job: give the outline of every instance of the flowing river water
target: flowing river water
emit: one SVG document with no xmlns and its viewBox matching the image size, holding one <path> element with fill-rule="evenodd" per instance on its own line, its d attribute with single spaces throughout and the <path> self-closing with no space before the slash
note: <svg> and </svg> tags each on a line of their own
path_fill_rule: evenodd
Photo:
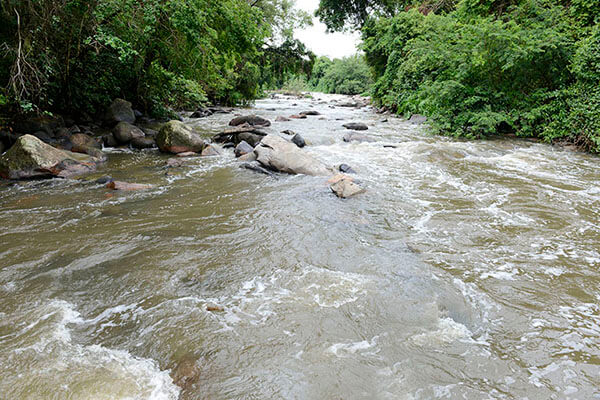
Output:
<svg viewBox="0 0 600 400">
<path fill-rule="evenodd" d="M 315 99 L 278 98 L 258 101 L 252 110 L 235 110 L 270 118 L 315 109 L 323 116 L 273 124 L 267 131 L 295 130 L 309 142 L 305 150 L 330 165 L 349 163 L 367 192 L 345 201 L 333 196 L 323 177 L 280 175 L 272 177 L 241 169 L 233 155 L 193 158 L 183 168 L 164 169 L 168 156 L 155 152 L 112 152 L 101 172 L 117 179 L 154 185 L 152 189 L 136 192 L 112 192 L 92 180 L 58 180 L 3 183 L 0 190 L 0 399 L 346 399 L 600 399 L 600 171 L 597 157 L 523 140 L 459 141 L 427 134 L 426 127 L 364 109 L 331 107 L 336 96 L 315 95 Z M 343 143 L 343 122 L 364 121 L 376 143 Z M 231 114 L 188 121 L 208 136 L 223 130 Z M 173 382 L 174 370 L 187 360 L 192 372 L 184 392 Z M 223 311 L 207 311 L 210 305 L 223 306 Z"/>
</svg>

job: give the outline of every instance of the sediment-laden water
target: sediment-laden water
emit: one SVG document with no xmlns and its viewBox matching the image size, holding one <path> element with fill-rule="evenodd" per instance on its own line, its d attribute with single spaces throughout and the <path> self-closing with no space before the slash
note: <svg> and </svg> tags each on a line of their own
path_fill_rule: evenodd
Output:
<svg viewBox="0 0 600 400">
<path fill-rule="evenodd" d="M 23 182 L 0 186 L 0 399 L 215 399 L 600 399 L 600 171 L 597 157 L 521 140 L 459 141 L 428 135 L 425 127 L 363 109 L 331 107 L 332 96 L 317 95 L 313 100 L 274 99 L 259 101 L 252 111 L 272 120 L 309 109 L 318 110 L 323 116 L 273 124 L 267 131 L 295 130 L 309 142 L 306 151 L 330 165 L 349 163 L 367 192 L 345 201 L 333 196 L 323 177 L 278 175 L 274 178 L 240 168 L 233 155 L 194 158 L 181 168 L 165 169 L 166 156 L 155 152 L 111 152 L 108 164 L 96 175 L 109 174 L 122 181 L 154 184 L 153 190 L 116 193 L 90 181 L 60 180 Z M 343 122 L 367 122 L 374 143 L 343 143 Z M 233 116 L 224 114 L 191 122 L 207 135 L 220 131 Z M 184 392 L 173 382 L 174 370 L 186 360 L 193 366 Z M 213 304 L 225 310 L 207 311 Z"/>
</svg>

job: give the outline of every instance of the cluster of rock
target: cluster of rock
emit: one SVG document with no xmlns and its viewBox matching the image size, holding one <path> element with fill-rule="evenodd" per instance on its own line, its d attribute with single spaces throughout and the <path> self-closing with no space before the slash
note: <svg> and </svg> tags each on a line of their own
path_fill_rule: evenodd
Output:
<svg viewBox="0 0 600 400">
<path fill-rule="evenodd" d="M 102 151 L 103 144 L 108 147 L 127 146 L 137 149 L 157 147 L 162 152 L 177 155 L 166 164 L 173 168 L 181 165 L 180 157 L 220 155 L 223 148 L 233 148 L 234 153 L 242 162 L 241 167 L 271 175 L 277 172 L 291 174 L 302 174 L 316 176 L 331 176 L 335 171 L 303 150 L 307 143 L 302 136 L 290 130 L 283 131 L 290 139 L 265 131 L 271 124 L 270 120 L 254 115 L 238 116 L 231 120 L 228 127 L 213 137 L 213 143 L 221 143 L 222 147 L 207 142 L 193 128 L 178 120 L 172 120 L 163 124 L 157 132 L 144 126 L 142 115 L 132 109 L 131 103 L 117 98 L 107 109 L 101 125 L 78 126 L 74 122 L 70 124 L 53 117 L 36 117 L 24 122 L 19 128 L 20 132 L 30 132 L 34 133 L 21 135 L 4 132 L 0 135 L 0 143 L 12 141 L 10 149 L 0 157 L 0 177 L 8 179 L 26 179 L 44 177 L 69 177 L 94 171 L 97 165 L 105 161 L 106 157 Z M 332 191 L 340 197 L 344 198 L 363 192 L 361 188 L 345 173 L 330 182 Z M 150 188 L 149 186 L 116 181 L 107 178 L 101 183 L 114 190 L 137 190 Z M 202 108 L 194 113 L 197 118 L 228 111 L 215 108 Z M 290 119 L 321 115 L 313 110 L 290 116 Z M 346 164 L 342 171 L 353 172 Z M 362 129 L 357 125 L 349 125 L 350 129 Z"/>
</svg>

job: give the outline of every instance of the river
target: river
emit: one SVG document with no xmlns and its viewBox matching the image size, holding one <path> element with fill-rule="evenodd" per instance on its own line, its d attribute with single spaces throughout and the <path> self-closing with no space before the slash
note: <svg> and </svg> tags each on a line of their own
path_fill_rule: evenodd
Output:
<svg viewBox="0 0 600 400">
<path fill-rule="evenodd" d="M 275 123 L 266 131 L 295 130 L 309 143 L 305 150 L 329 165 L 348 163 L 367 192 L 343 201 L 332 194 L 323 177 L 280 175 L 272 177 L 241 169 L 233 155 L 194 158 L 181 168 L 165 169 L 166 156 L 155 151 L 141 152 L 111 151 L 108 164 L 88 181 L 70 180 L 31 181 L 0 185 L 0 398 L 12 399 L 360 399 L 600 399 L 600 171 L 597 157 L 518 139 L 463 141 L 429 135 L 426 127 L 364 109 L 330 106 L 341 97 L 316 94 L 314 99 L 275 98 L 257 101 L 252 110 L 236 110 L 242 113 L 256 113 L 271 120 L 306 110 L 318 110 L 323 116 Z M 128 182 L 153 184 L 153 189 L 136 192 L 111 192 L 91 179 L 104 173 Z M 343 122 L 364 121 L 376 143 L 343 143 Z M 231 114 L 189 121 L 208 137 L 225 128 Z M 172 371 L 189 359 L 194 371 L 184 392 L 173 382 Z"/>
</svg>

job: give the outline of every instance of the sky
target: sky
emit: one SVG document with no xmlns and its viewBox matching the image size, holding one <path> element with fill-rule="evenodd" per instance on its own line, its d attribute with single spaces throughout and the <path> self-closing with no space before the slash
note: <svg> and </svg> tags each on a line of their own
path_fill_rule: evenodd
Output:
<svg viewBox="0 0 600 400">
<path fill-rule="evenodd" d="M 331 58 L 340 58 L 352 55 L 357 52 L 356 46 L 360 41 L 358 32 L 348 33 L 334 33 L 332 34 L 326 33 L 326 27 L 317 18 L 313 16 L 313 25 L 301 30 L 296 30 L 295 37 L 304 43 L 311 50 L 319 56 L 327 56 Z M 319 0 L 296 0 L 296 7 L 307 11 L 312 16 L 318 7 Z"/>
</svg>

